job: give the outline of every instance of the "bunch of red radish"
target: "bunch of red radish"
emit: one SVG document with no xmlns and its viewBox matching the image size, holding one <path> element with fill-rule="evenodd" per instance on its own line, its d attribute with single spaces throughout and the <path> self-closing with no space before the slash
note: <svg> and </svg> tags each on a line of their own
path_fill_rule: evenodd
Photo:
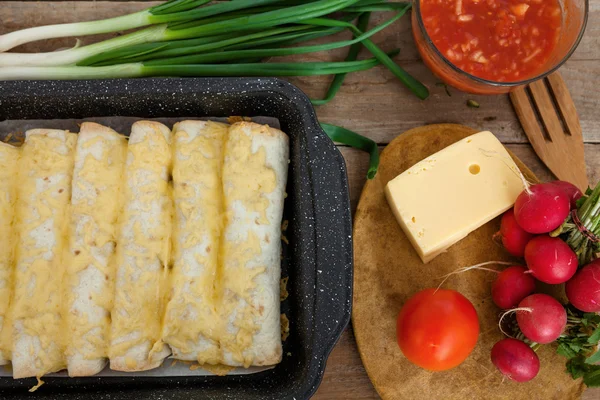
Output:
<svg viewBox="0 0 600 400">
<path fill-rule="evenodd" d="M 506 250 L 515 257 L 524 257 L 527 269 L 521 266 L 512 266 L 499 273 L 492 286 L 492 299 L 499 308 L 516 313 L 516 322 L 523 336 L 532 342 L 542 344 L 550 343 L 558 339 L 565 329 L 567 316 L 564 306 L 551 296 L 544 294 L 535 294 L 535 279 L 548 284 L 566 284 L 566 293 L 571 305 L 585 312 L 600 312 L 600 258 L 577 271 L 578 265 L 577 256 L 570 246 L 558 237 L 552 237 L 547 234 L 561 226 L 583 193 L 569 182 L 557 181 L 529 186 L 519 195 L 512 210 L 507 211 L 502 217 L 499 235 Z M 506 377 L 518 382 L 525 382 L 534 378 L 539 371 L 540 362 L 534 350 L 523 341 L 507 337 L 496 344 L 491 351 L 492 362 Z"/>
</svg>

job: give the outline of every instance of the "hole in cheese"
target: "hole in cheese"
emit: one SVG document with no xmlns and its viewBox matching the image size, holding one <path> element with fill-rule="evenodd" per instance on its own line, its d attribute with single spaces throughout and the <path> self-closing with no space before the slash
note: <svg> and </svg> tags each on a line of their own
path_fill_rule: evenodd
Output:
<svg viewBox="0 0 600 400">
<path fill-rule="evenodd" d="M 474 175 L 475 175 L 479 174 L 480 170 L 481 170 L 479 165 L 477 164 L 473 164 L 469 166 L 469 172 Z"/>
</svg>

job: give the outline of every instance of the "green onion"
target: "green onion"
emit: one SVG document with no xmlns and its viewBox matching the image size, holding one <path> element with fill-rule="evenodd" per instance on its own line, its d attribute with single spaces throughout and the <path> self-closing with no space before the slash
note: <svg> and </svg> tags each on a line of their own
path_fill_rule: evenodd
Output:
<svg viewBox="0 0 600 400">
<path fill-rule="evenodd" d="M 153 24 L 162 23 L 167 23 L 192 20 L 196 20 L 230 12 L 252 8 L 256 8 L 261 6 L 280 3 L 284 3 L 284 0 L 235 0 L 233 1 L 229 1 L 183 12 L 176 12 L 164 14 L 154 15 L 149 18 Z M 208 3 L 208 1 L 203 1 L 203 3 Z"/>
<path fill-rule="evenodd" d="M 338 33 L 344 30 L 344 28 L 329 28 L 325 29 L 321 28 L 316 28 L 306 32 L 295 33 L 280 35 L 263 39 L 250 41 L 242 44 L 224 47 L 223 50 L 228 51 L 232 50 L 256 48 L 263 48 L 265 45 L 277 43 L 281 45 L 289 45 L 312 40 Z"/>
<path fill-rule="evenodd" d="M 311 46 L 283 48 L 246 50 L 230 51 L 223 51 L 212 53 L 200 54 L 152 60 L 145 63 L 148 65 L 172 65 L 195 64 L 215 63 L 250 57 L 262 58 L 267 57 L 282 56 L 302 54 L 335 49 L 352 45 L 363 41 L 375 34 L 399 19 L 405 12 L 399 12 L 396 16 L 381 24 L 369 31 L 359 36 L 352 40 L 329 43 Z M 176 49 L 181 53 L 196 53 L 195 48 L 187 49 Z M 167 56 L 173 56 L 170 52 Z"/>
<path fill-rule="evenodd" d="M 171 0 L 162 4 L 149 8 L 149 11 L 154 15 L 161 15 L 189 10 L 204 4 L 210 2 L 210 0 L 203 1 L 187 0 Z"/>
<path fill-rule="evenodd" d="M 155 6 L 142 11 L 118 17 L 102 20 L 77 23 L 51 25 L 25 29 L 0 36 L 0 52 L 4 52 L 24 43 L 45 39 L 75 36 L 81 36 L 122 31 L 152 25 L 202 19 L 219 14 L 248 9 L 270 4 L 284 3 L 286 0 L 238 0 L 197 8 L 208 3 L 213 0 L 171 0 L 161 5 Z"/>
<path fill-rule="evenodd" d="M 360 0 L 318 0 L 304 5 L 287 7 L 283 7 L 279 10 L 237 17 L 231 19 L 183 29 L 170 29 L 168 24 L 159 25 L 90 45 L 57 52 L 31 54 L 13 53 L 0 53 L 0 66 L 57 66 L 72 65 L 94 55 L 132 45 L 144 43 L 197 38 L 202 37 L 244 31 L 257 31 L 267 28 L 292 23 L 329 14 L 358 2 Z M 203 16 L 210 9 L 214 7 L 238 3 L 237 7 L 279 2 L 285 0 L 235 0 L 227 3 L 223 3 L 191 11 L 182 12 L 189 18 L 203 10 Z M 172 14 L 157 16 L 163 18 Z"/>
<path fill-rule="evenodd" d="M 312 104 L 316 106 L 320 105 L 324 105 L 330 102 L 335 96 L 340 89 L 345 79 L 346 75 L 345 73 L 336 75 L 331 83 L 326 95 L 324 99 L 319 100 L 311 99 Z M 348 61 L 352 61 L 356 60 L 359 52 L 362 47 L 360 43 L 356 43 L 351 45 L 347 56 L 345 60 Z M 365 31 L 367 29 L 370 17 L 370 13 L 364 13 L 358 18 L 357 25 L 357 29 L 361 31 Z"/>
<path fill-rule="evenodd" d="M 429 91 L 424 85 L 409 74 L 400 67 L 376 45 L 372 41 L 367 39 L 361 43 L 385 66 L 408 88 L 418 97 L 421 99 L 426 99 L 429 95 Z M 314 19 L 305 20 L 304 23 L 315 25 L 327 26 L 331 27 L 336 26 L 343 26 L 352 30 L 356 36 L 363 34 L 353 24 L 337 20 L 325 18 L 312 18 Z M 405 12 L 411 5 L 407 4 L 402 12 Z"/>
<path fill-rule="evenodd" d="M 100 53 L 85 59 L 76 64 L 80 66 L 98 66 L 143 61 L 151 59 L 203 53 L 212 49 L 220 49 L 224 51 L 255 48 L 270 44 L 289 45 L 304 41 L 311 40 L 341 32 L 345 27 L 337 27 L 324 29 L 320 27 L 313 27 L 309 25 L 295 25 L 289 27 L 279 28 L 258 32 L 253 32 L 241 37 L 239 33 L 226 34 L 192 39 L 163 42 L 146 43 L 124 47 L 114 50 Z"/>
<path fill-rule="evenodd" d="M 411 5 L 406 3 L 389 3 L 385 0 L 235 0 L 213 4 L 206 0 L 172 0 L 162 4 L 127 16 L 90 23 L 58 25 L 36 28 L 46 32 L 46 37 L 64 36 L 68 32 L 83 34 L 94 32 L 101 28 L 86 31 L 85 27 L 95 23 L 115 29 L 138 26 L 153 25 L 134 32 L 90 45 L 56 52 L 25 54 L 0 52 L 0 79 L 69 79 L 153 76 L 281 76 L 336 75 L 324 99 L 312 101 L 317 105 L 331 101 L 339 90 L 348 72 L 361 71 L 382 63 L 421 99 L 427 97 L 428 89 L 402 69 L 382 50 L 369 39 L 399 19 L 409 10 Z M 296 55 L 330 50 L 349 46 L 346 61 L 318 63 L 260 63 L 271 57 Z M 353 33 L 353 39 L 311 45 L 291 46 L 299 43 L 335 34 L 347 29 Z M 397 11 L 392 18 L 367 31 L 370 11 Z M 18 43 L 35 37 L 24 30 L 0 37 L 0 44 L 9 42 Z M 355 61 L 363 44 L 373 55 L 375 59 Z M 334 12 L 337 19 L 330 18 Z M 357 18 L 356 26 L 351 22 Z"/>
<path fill-rule="evenodd" d="M 373 179 L 377 174 L 379 163 L 379 150 L 377 144 L 372 140 L 349 130 L 341 127 L 324 123 L 319 124 L 331 140 L 369 153 L 370 154 L 369 167 L 367 174 L 367 179 Z"/>
<path fill-rule="evenodd" d="M 156 76 L 180 76 L 185 77 L 204 76 L 208 77 L 221 76 L 227 77 L 240 76 L 303 76 L 326 75 L 362 71 L 372 68 L 379 63 L 377 59 L 373 58 L 365 60 L 348 62 L 313 62 L 291 63 L 262 63 L 205 65 L 201 64 L 193 65 L 148 66 L 143 63 L 120 64 L 115 66 L 93 67 L 74 66 L 56 67 L 0 67 L 0 80 L 18 80 L 23 79 L 44 80 L 55 79 L 64 80 L 87 79 L 125 78 Z M 395 51 L 389 54 L 393 56 L 399 52 Z"/>
<path fill-rule="evenodd" d="M 9 66 L 59 66 L 72 65 L 92 55 L 117 48 L 141 43 L 156 42 L 163 40 L 167 25 L 162 24 L 125 35 L 89 45 L 66 50 L 44 53 L 0 53 L 0 67 Z"/>
<path fill-rule="evenodd" d="M 169 23 L 169 29 L 174 30 L 179 30 L 191 28 L 229 20 L 240 17 L 249 16 L 262 13 L 275 11 L 281 9 L 281 7 L 262 6 L 249 9 L 244 9 L 226 12 L 212 16 L 196 18 L 191 18 L 181 21 L 173 23 Z"/>
<path fill-rule="evenodd" d="M 44 39 L 90 35 L 106 33 L 137 28 L 167 21 L 169 16 L 176 14 L 184 15 L 189 10 L 210 2 L 212 0 L 170 0 L 163 4 L 149 8 L 139 12 L 104 20 L 64 24 L 52 25 L 29 28 L 5 34 L 0 36 L 0 52 L 4 52 L 22 44 Z"/>
<path fill-rule="evenodd" d="M 305 31 L 311 28 L 310 26 L 296 26 L 285 28 L 279 28 L 253 33 L 243 36 L 236 33 L 197 38 L 193 39 L 151 43 L 142 44 L 130 46 L 107 52 L 103 52 L 87 58 L 77 63 L 77 65 L 82 66 L 101 65 L 143 61 L 148 59 L 172 57 L 193 53 L 201 53 L 206 51 L 219 49 L 228 46 L 258 39 L 290 32 Z"/>
<path fill-rule="evenodd" d="M 308 4 L 283 8 L 278 10 L 234 18 L 230 20 L 217 22 L 194 27 L 174 30 L 168 30 L 165 34 L 168 40 L 210 35 L 238 31 L 260 29 L 273 26 L 300 22 L 300 21 L 325 15 L 338 11 L 357 2 L 359 0 L 320 0 Z"/>
</svg>

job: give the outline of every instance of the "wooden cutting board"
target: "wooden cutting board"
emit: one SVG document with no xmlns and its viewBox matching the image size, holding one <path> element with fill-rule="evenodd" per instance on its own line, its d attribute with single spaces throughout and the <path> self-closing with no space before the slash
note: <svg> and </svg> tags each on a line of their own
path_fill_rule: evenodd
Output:
<svg viewBox="0 0 600 400">
<path fill-rule="evenodd" d="M 415 366 L 403 357 L 396 342 L 396 317 L 401 307 L 409 297 L 421 289 L 438 286 L 444 275 L 458 268 L 492 260 L 511 261 L 511 257 L 492 242 L 492 235 L 499 229 L 499 217 L 485 225 L 427 264 L 423 264 L 393 216 L 384 195 L 384 188 L 388 181 L 419 161 L 476 131 L 460 125 L 442 124 L 425 126 L 407 131 L 392 141 L 381 154 L 381 162 L 378 175 L 365 185 L 356 212 L 354 224 L 354 252 L 355 260 L 353 325 L 360 354 L 367 372 L 376 390 L 384 400 L 399 399 L 421 400 L 430 399 L 508 399 L 512 400 L 553 399 L 567 400 L 580 398 L 584 387 L 580 380 L 574 381 L 565 372 L 565 359 L 556 354 L 554 346 L 544 346 L 538 352 L 541 362 L 541 371 L 535 379 L 527 383 L 516 383 L 502 378 L 490 361 L 490 352 L 494 343 L 503 338 L 497 326 L 500 311 L 491 301 L 490 286 L 496 274 L 483 271 L 472 271 L 449 278 L 443 287 L 458 290 L 473 303 L 479 316 L 481 331 L 477 347 L 463 364 L 449 371 L 432 373 Z M 529 181 L 537 181 L 532 172 L 513 155 L 516 163 Z"/>
</svg>

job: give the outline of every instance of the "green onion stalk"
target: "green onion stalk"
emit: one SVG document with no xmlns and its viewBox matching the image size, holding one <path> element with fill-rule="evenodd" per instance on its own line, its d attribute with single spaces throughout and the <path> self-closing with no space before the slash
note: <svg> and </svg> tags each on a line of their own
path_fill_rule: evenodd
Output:
<svg viewBox="0 0 600 400">
<path fill-rule="evenodd" d="M 576 210 L 572 211 L 563 224 L 554 231 L 549 234 L 555 238 L 559 236 L 573 249 L 578 258 L 578 262 L 580 266 L 586 265 L 596 257 L 596 254 L 600 252 L 600 182 L 593 190 L 588 188 L 584 196 L 577 201 L 577 206 Z"/>
<path fill-rule="evenodd" d="M 311 99 L 312 104 L 316 106 L 320 105 L 324 105 L 330 102 L 336 96 L 342 85 L 345 79 L 346 75 L 345 73 L 335 75 L 324 98 L 322 99 Z M 356 61 L 361 48 L 361 43 L 353 43 L 350 47 L 345 61 Z M 357 28 L 361 31 L 366 31 L 370 18 L 370 12 L 364 12 L 359 17 L 357 21 Z M 338 29 L 334 27 L 333 29 Z"/>
<path fill-rule="evenodd" d="M 0 66 L 59 66 L 72 65 L 96 54 L 138 44 L 176 40 L 181 40 L 246 31 L 256 31 L 276 26 L 299 22 L 308 19 L 326 15 L 333 13 L 358 2 L 360 0 L 319 0 L 302 5 L 283 7 L 276 10 L 234 17 L 229 19 L 205 23 L 197 26 L 165 23 L 93 44 L 56 52 L 44 53 L 0 53 Z M 220 6 L 237 5 L 239 10 L 243 5 L 249 7 L 274 3 L 285 2 L 285 0 L 235 0 L 227 3 L 222 3 L 187 11 L 161 15 L 161 19 L 170 19 L 174 21 L 203 19 L 210 10 Z"/>
<path fill-rule="evenodd" d="M 176 47 L 157 49 L 150 52 L 146 51 L 142 54 L 124 50 L 103 53 L 80 61 L 77 65 L 83 66 L 92 65 L 107 65 L 127 62 L 133 59 L 137 61 L 147 61 L 149 65 L 172 65 L 217 63 L 239 59 L 252 58 L 260 58 L 303 54 L 329 50 L 350 46 L 364 41 L 378 32 L 384 29 L 402 17 L 408 9 L 404 9 L 393 17 L 369 31 L 351 40 L 341 41 L 302 47 L 270 48 L 226 51 L 222 50 L 208 53 L 205 51 L 224 47 L 228 45 L 239 43 L 240 38 L 228 38 L 219 42 L 207 43 L 197 45 L 177 46 L 177 43 L 171 43 Z M 284 29 L 273 29 L 277 32 L 262 32 L 248 35 L 251 39 L 274 35 L 286 30 Z M 288 28 L 288 31 L 292 29 L 307 29 L 306 25 L 294 28 Z M 122 56 L 123 51 L 127 54 Z"/>
<path fill-rule="evenodd" d="M 409 74 L 399 66 L 369 39 L 365 39 L 361 43 L 408 88 L 418 97 L 421 99 L 426 99 L 429 95 L 429 91 L 424 85 Z M 350 23 L 343 21 L 325 18 L 314 18 L 303 21 L 305 23 L 319 26 L 340 27 L 344 27 L 349 29 L 356 35 L 361 35 L 362 33 L 357 27 Z M 411 6 L 408 3 L 398 14 L 403 14 Z"/>
<path fill-rule="evenodd" d="M 103 20 L 51 25 L 29 28 L 5 34 L 0 36 L 0 52 L 6 51 L 23 44 L 44 39 L 100 34 L 132 29 L 153 25 L 195 19 L 204 18 L 221 13 L 260 6 L 266 4 L 282 3 L 282 0 L 238 0 L 197 9 L 197 7 L 207 4 L 213 0 L 170 0 L 165 3 L 131 14 Z"/>
<path fill-rule="evenodd" d="M 258 77 L 271 76 L 303 76 L 330 75 L 368 70 L 378 64 L 378 60 L 374 58 L 359 61 L 347 62 L 316 62 L 294 63 L 272 63 L 224 64 L 220 65 L 204 64 L 174 65 L 148 65 L 144 63 L 136 63 L 97 67 L 83 67 L 79 66 L 61 67 L 0 67 L 0 80 L 17 80 L 21 79 L 42 80 L 60 80 L 149 77 L 155 76 L 172 77 L 208 77 L 221 76 L 225 77 L 248 76 Z M 396 51 L 389 54 L 397 54 Z"/>
<path fill-rule="evenodd" d="M 369 167 L 367 173 L 367 178 L 372 179 L 376 176 L 379 164 L 379 152 L 377 144 L 372 140 L 349 130 L 341 127 L 325 123 L 321 123 L 321 127 L 327 135 L 332 141 L 346 145 L 369 153 L 370 158 L 369 163 Z"/>
<path fill-rule="evenodd" d="M 186 76 L 196 71 L 201 76 L 230 76 L 231 66 L 221 74 L 219 68 L 212 68 L 207 65 L 237 65 L 241 76 L 248 75 L 260 67 L 253 66 L 246 74 L 241 68 L 270 57 L 303 54 L 350 46 L 346 62 L 356 61 L 360 46 L 366 47 L 371 54 L 419 98 L 424 99 L 429 93 L 426 87 L 396 64 L 388 55 L 370 40 L 371 36 L 387 27 L 403 16 L 411 7 L 411 3 L 389 3 L 385 0 L 236 0 L 210 5 L 204 0 L 173 0 L 137 13 L 115 19 L 82 23 L 92 25 L 90 32 L 99 32 L 95 24 L 112 26 L 114 30 L 135 27 L 139 22 L 127 25 L 119 23 L 122 19 L 139 20 L 139 14 L 144 16 L 144 24 L 158 24 L 125 35 L 82 47 L 47 53 L 0 53 L 0 75 L 6 79 L 49 79 L 58 77 L 62 79 L 113 78 L 128 76 L 148 76 L 149 70 L 161 75 L 177 76 L 178 71 L 186 70 Z M 354 39 L 309 46 L 293 47 L 298 43 L 334 34 L 349 29 L 354 35 Z M 394 17 L 366 32 L 370 11 L 397 11 Z M 335 77 L 325 98 L 314 104 L 324 104 L 332 99 L 339 90 L 347 72 L 342 72 Z M 65 25 L 39 27 L 49 30 L 47 37 L 79 32 Z M 264 67 L 263 77 L 275 72 L 279 76 L 288 76 L 290 68 Z M 10 35 L 34 38 L 25 30 L 0 36 L 0 43 Z M 339 11 L 343 14 L 337 20 L 326 16 Z M 162 66 L 176 66 L 169 75 Z M 98 71 L 74 67 L 105 67 Z M 45 67 L 45 75 L 35 67 Z M 357 26 L 349 22 L 358 19 Z M 23 37 L 15 42 L 23 43 Z"/>
</svg>

